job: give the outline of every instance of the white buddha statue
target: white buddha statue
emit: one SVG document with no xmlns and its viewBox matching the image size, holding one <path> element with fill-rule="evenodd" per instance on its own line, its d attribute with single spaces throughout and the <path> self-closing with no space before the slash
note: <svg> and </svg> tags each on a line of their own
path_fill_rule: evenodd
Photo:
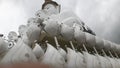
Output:
<svg viewBox="0 0 120 68">
<path fill-rule="evenodd" d="M 18 41 L 18 36 L 16 32 L 12 31 L 10 31 L 7 37 L 8 37 L 9 49 L 11 49 L 15 44 L 16 46 L 16 44 Z"/>
</svg>

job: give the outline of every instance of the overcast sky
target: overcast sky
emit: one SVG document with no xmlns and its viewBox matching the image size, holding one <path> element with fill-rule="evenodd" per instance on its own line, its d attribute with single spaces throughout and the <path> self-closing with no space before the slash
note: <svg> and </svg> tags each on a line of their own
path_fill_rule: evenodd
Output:
<svg viewBox="0 0 120 68">
<path fill-rule="evenodd" d="M 80 18 L 83 21 L 97 34 L 97 36 L 104 38 L 117 43 L 120 43 L 120 11 L 120 7 L 119 9 L 120 4 L 120 0 L 54 0 L 57 1 L 62 6 L 62 10 L 66 10 L 65 9 L 74 11 Z M 6 36 L 9 32 L 10 31 L 16 31 L 17 33 L 19 25 L 28 23 L 27 22 L 27 19 L 31 17 L 34 17 L 35 12 L 40 9 L 41 9 L 41 6 L 44 1 L 45 0 L 0 0 L 0 33 L 6 34 Z"/>
</svg>

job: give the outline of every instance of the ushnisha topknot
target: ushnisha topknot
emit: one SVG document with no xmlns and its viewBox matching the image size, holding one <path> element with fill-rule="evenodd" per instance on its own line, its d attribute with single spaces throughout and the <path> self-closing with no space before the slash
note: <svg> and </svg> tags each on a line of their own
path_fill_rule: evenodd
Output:
<svg viewBox="0 0 120 68">
<path fill-rule="evenodd" d="M 45 2 L 51 1 L 53 0 L 45 0 Z"/>
</svg>

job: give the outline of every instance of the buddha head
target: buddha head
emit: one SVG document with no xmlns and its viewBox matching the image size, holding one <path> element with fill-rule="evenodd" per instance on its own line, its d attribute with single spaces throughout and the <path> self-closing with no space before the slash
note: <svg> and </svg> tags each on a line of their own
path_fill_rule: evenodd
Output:
<svg viewBox="0 0 120 68">
<path fill-rule="evenodd" d="M 18 36 L 16 32 L 12 31 L 10 33 L 9 31 L 8 38 L 10 40 L 17 40 L 18 38 Z"/>
<path fill-rule="evenodd" d="M 18 29 L 19 35 L 22 37 L 25 33 L 27 29 L 27 26 L 25 25 L 20 25 Z"/>
<path fill-rule="evenodd" d="M 45 2 L 42 6 L 42 11 L 43 9 L 45 13 L 49 15 L 56 14 L 58 14 L 60 12 L 60 8 L 59 4 L 58 4 L 55 2 L 51 0 L 45 0 Z"/>
</svg>

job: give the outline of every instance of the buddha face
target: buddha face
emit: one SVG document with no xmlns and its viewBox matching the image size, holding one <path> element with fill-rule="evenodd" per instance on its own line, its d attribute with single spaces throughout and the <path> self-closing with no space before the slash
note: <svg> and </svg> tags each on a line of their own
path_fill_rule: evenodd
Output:
<svg viewBox="0 0 120 68">
<path fill-rule="evenodd" d="M 18 31 L 20 36 L 23 36 L 25 32 L 27 29 L 28 28 L 24 25 L 20 25 L 19 28 L 19 30 Z"/>
<path fill-rule="evenodd" d="M 59 13 L 58 8 L 58 7 L 51 4 L 47 4 L 44 8 L 44 11 L 47 12 L 45 13 L 50 15 Z"/>
<path fill-rule="evenodd" d="M 29 26 L 34 23 L 35 23 L 35 18 L 30 18 L 27 23 L 27 26 Z M 25 28 L 26 28 L 26 26 L 22 27 Z"/>
<path fill-rule="evenodd" d="M 46 13 L 42 10 L 40 10 L 36 12 L 37 19 L 38 18 L 42 20 L 46 19 L 48 16 L 49 15 L 45 14 Z"/>
<path fill-rule="evenodd" d="M 18 37 L 17 36 L 16 32 L 11 31 L 8 35 L 9 40 L 17 40 Z"/>
</svg>

